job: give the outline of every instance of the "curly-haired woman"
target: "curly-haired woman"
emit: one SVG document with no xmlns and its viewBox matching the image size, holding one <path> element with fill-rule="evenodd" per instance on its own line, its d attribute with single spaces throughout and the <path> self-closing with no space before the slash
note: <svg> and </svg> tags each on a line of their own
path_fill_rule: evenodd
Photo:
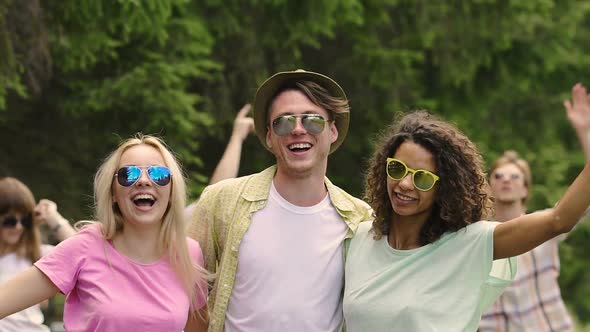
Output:
<svg viewBox="0 0 590 332">
<path fill-rule="evenodd" d="M 366 185 L 366 199 L 374 211 L 374 221 L 360 226 L 356 235 L 349 244 L 345 272 L 344 314 L 348 331 L 476 331 L 483 310 L 491 303 L 515 275 L 514 259 L 504 260 L 523 253 L 550 239 L 571 229 L 590 203 L 590 114 L 590 100 L 584 87 L 579 84 L 572 89 L 573 102 L 566 102 L 568 117 L 578 135 L 586 156 L 586 166 L 562 198 L 560 204 L 553 209 L 522 216 L 503 223 L 480 221 L 490 216 L 490 200 L 482 158 L 473 143 L 454 126 L 422 111 L 408 114 L 387 131 L 370 162 Z"/>
</svg>

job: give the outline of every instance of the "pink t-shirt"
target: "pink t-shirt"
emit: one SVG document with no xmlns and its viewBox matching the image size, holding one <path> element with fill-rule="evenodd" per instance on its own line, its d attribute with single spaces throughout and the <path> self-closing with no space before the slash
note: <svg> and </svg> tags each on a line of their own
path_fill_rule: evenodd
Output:
<svg viewBox="0 0 590 332">
<path fill-rule="evenodd" d="M 117 252 L 110 242 L 105 241 L 97 226 L 88 226 L 74 236 L 60 243 L 52 252 L 34 264 L 67 296 L 64 311 L 64 324 L 67 331 L 182 331 L 186 324 L 189 311 L 189 299 L 181 284 L 166 255 L 160 259 L 150 264 L 142 264 L 134 261 Z M 203 266 L 203 258 L 201 248 L 197 242 L 187 238 L 189 250 L 194 263 Z M 206 303 L 205 294 L 197 294 L 199 308 Z"/>
</svg>

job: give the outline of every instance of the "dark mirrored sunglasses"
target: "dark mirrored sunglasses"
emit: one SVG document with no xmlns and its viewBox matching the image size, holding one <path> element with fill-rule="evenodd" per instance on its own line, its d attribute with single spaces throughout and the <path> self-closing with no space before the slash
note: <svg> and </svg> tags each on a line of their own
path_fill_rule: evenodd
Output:
<svg viewBox="0 0 590 332">
<path fill-rule="evenodd" d="M 169 168 L 164 166 L 126 166 L 120 168 L 115 174 L 117 181 L 121 186 L 128 187 L 133 185 L 140 179 L 143 169 L 145 169 L 150 180 L 154 183 L 159 186 L 165 186 L 169 184 L 171 180 L 171 173 Z"/>
<path fill-rule="evenodd" d="M 420 169 L 416 170 L 408 167 L 405 163 L 400 160 L 393 158 L 387 158 L 386 170 L 387 174 L 392 180 L 400 181 L 407 176 L 408 172 L 412 173 L 412 182 L 415 188 L 421 191 L 427 191 L 431 190 L 439 179 L 437 175 L 427 170 Z"/>
<path fill-rule="evenodd" d="M 324 117 L 318 114 L 300 114 L 298 115 L 287 115 L 281 116 L 277 118 L 272 121 L 272 128 L 275 134 L 279 136 L 284 136 L 288 135 L 296 128 L 297 118 L 301 118 L 301 122 L 306 131 L 312 135 L 316 135 L 320 134 L 323 130 L 327 121 Z"/>
<path fill-rule="evenodd" d="M 20 222 L 23 227 L 26 228 L 30 228 L 32 225 L 32 216 L 33 215 L 29 214 L 24 217 L 20 219 L 13 215 L 9 215 L 3 218 L 2 225 L 1 223 L 2 228 L 12 228 L 16 227 L 19 222 Z"/>
</svg>

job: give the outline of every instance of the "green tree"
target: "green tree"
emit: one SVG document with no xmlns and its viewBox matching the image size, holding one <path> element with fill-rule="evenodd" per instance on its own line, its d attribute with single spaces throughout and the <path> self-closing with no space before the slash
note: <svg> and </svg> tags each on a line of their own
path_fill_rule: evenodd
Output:
<svg viewBox="0 0 590 332">
<path fill-rule="evenodd" d="M 274 72 L 301 68 L 318 71 L 335 78 L 347 92 L 352 108 L 352 124 L 346 143 L 330 158 L 328 174 L 335 183 L 359 197 L 362 193 L 364 166 L 372 151 L 375 135 L 391 121 L 395 113 L 424 107 L 456 123 L 478 144 L 487 161 L 495 159 L 504 149 L 515 149 L 530 161 L 535 175 L 531 211 L 552 206 L 583 165 L 583 159 L 561 104 L 577 80 L 590 84 L 590 3 L 571 0 L 484 0 L 462 1 L 377 0 L 291 1 L 284 0 L 204 1 L 176 0 L 59 1 L 5 0 L 0 3 L 0 137 L 2 144 L 0 171 L 23 179 L 39 195 L 57 199 L 65 214 L 77 219 L 89 217 L 91 178 L 102 157 L 120 140 L 137 131 L 161 134 L 183 160 L 190 181 L 191 197 L 199 195 L 222 152 L 236 112 L 245 102 L 252 101 L 257 86 Z M 589 250 L 587 224 L 579 226 L 563 247 L 562 282 L 564 297 L 583 321 L 590 321 L 590 291 L 582 281 L 590 274 L 583 252 Z M 253 136 L 245 143 L 242 173 L 259 171 L 274 161 Z"/>
</svg>

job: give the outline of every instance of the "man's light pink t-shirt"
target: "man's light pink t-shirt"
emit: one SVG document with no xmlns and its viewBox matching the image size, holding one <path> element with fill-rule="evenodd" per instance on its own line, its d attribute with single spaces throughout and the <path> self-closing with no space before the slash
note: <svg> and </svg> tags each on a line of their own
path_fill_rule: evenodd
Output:
<svg viewBox="0 0 590 332">
<path fill-rule="evenodd" d="M 67 331 L 182 331 L 187 321 L 189 310 L 189 299 L 170 263 L 167 255 L 150 264 L 142 264 L 134 261 L 117 252 L 110 242 L 104 240 L 97 226 L 88 226 L 74 236 L 60 243 L 52 252 L 34 264 L 67 296 L 64 311 L 64 324 Z M 201 248 L 197 242 L 187 238 L 189 250 L 194 263 L 203 266 L 203 258 Z M 197 294 L 198 307 L 202 307 L 206 301 L 206 294 Z"/>
</svg>

